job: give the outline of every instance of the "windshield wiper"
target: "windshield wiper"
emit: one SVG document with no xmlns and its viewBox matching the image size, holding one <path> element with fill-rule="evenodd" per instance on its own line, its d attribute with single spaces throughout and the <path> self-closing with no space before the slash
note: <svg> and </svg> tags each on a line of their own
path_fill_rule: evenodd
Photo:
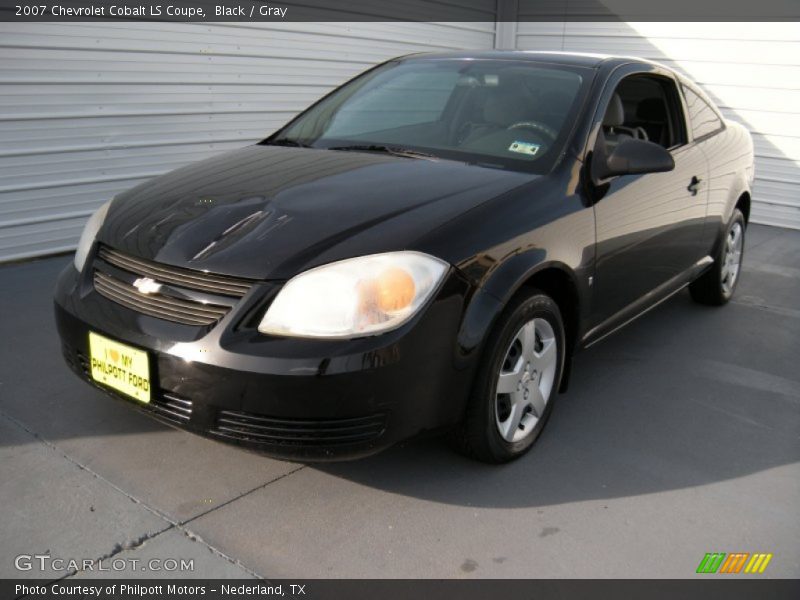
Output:
<svg viewBox="0 0 800 600">
<path fill-rule="evenodd" d="M 400 147 L 378 144 L 365 144 L 361 145 L 354 145 L 336 146 L 328 148 L 328 150 L 343 151 L 354 151 L 377 152 L 406 157 L 411 158 L 415 158 L 431 160 L 437 160 L 438 158 L 431 154 L 411 149 Z"/>
<path fill-rule="evenodd" d="M 277 138 L 277 139 L 265 141 L 264 144 L 282 146 L 300 147 L 307 148 L 312 147 L 308 144 L 307 144 L 288 138 Z"/>
</svg>

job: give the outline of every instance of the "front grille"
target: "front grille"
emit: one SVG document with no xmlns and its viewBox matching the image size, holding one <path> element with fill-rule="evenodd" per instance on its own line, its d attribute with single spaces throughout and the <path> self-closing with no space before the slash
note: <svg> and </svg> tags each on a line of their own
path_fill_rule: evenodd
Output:
<svg viewBox="0 0 800 600">
<path fill-rule="evenodd" d="M 384 432 L 386 419 L 384 414 L 378 414 L 362 417 L 342 419 L 308 420 L 277 418 L 267 417 L 245 412 L 221 410 L 218 414 L 215 428 L 211 431 L 214 435 L 235 440 L 269 444 L 296 445 L 329 445 L 361 443 L 375 439 Z"/>
<path fill-rule="evenodd" d="M 116 303 L 143 314 L 170 321 L 193 326 L 208 326 L 223 318 L 254 284 L 253 280 L 214 274 L 161 264 L 123 254 L 106 246 L 100 246 L 94 266 L 93 282 L 97 292 Z M 141 278 L 149 279 L 162 286 L 153 293 L 142 293 L 134 284 Z"/>
<path fill-rule="evenodd" d="M 156 413 L 163 418 L 178 424 L 185 423 L 190 420 L 192 412 L 192 401 L 182 398 L 172 393 L 164 392 L 159 396 L 152 399 L 148 406 Z"/>
<path fill-rule="evenodd" d="M 87 356 L 81 352 L 77 351 L 73 351 L 69 347 L 65 346 L 62 348 L 64 357 L 71 368 L 78 373 L 82 373 L 87 380 L 92 380 L 89 360 Z"/>
<path fill-rule="evenodd" d="M 253 281 L 244 279 L 201 272 L 152 262 L 123 254 L 106 246 L 101 246 L 98 252 L 99 257 L 110 264 L 135 275 L 149 277 L 159 282 L 173 284 L 188 289 L 208 292 L 214 294 L 240 298 L 244 296 L 252 285 Z"/>
<path fill-rule="evenodd" d="M 132 310 L 155 317 L 184 324 L 201 326 L 212 324 L 227 314 L 231 307 L 227 306 L 201 303 L 160 294 L 144 294 L 131 285 L 108 274 L 96 270 L 94 274 L 94 286 L 97 292 L 109 299 Z"/>
</svg>

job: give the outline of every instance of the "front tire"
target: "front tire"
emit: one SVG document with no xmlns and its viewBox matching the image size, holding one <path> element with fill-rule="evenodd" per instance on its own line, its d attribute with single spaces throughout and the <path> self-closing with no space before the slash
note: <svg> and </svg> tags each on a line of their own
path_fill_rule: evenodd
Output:
<svg viewBox="0 0 800 600">
<path fill-rule="evenodd" d="M 746 222 L 741 211 L 736 208 L 728 225 L 713 266 L 689 286 L 690 294 L 695 301 L 702 304 L 720 306 L 728 302 L 734 293 L 740 277 L 743 254 Z"/>
<path fill-rule="evenodd" d="M 565 338 L 562 318 L 558 306 L 549 296 L 534 290 L 529 295 L 517 298 L 507 307 L 489 338 L 463 421 L 453 434 L 453 441 L 460 452 L 487 463 L 502 463 L 518 458 L 528 451 L 541 433 L 552 411 L 564 368 Z"/>
</svg>

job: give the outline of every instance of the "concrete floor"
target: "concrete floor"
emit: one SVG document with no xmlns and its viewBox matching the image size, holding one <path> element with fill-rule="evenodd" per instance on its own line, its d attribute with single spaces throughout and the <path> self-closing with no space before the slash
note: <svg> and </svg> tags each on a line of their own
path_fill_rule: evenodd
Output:
<svg viewBox="0 0 800 600">
<path fill-rule="evenodd" d="M 800 577 L 800 232 L 753 225 L 749 230 L 744 271 L 735 301 L 721 309 L 698 306 L 683 292 L 577 359 L 570 393 L 561 397 L 547 430 L 533 452 L 513 464 L 493 468 L 461 458 L 437 440 L 413 441 L 361 462 L 311 467 L 276 461 L 164 427 L 79 382 L 63 365 L 51 312 L 51 291 L 57 274 L 70 259 L 65 257 L 0 267 L 0 577 L 60 577 L 64 572 L 15 571 L 15 555 L 44 553 L 60 558 L 194 558 L 194 577 L 691 577 L 706 551 L 774 553 L 764 577 Z M 159 576 L 130 570 L 125 575 Z"/>
</svg>

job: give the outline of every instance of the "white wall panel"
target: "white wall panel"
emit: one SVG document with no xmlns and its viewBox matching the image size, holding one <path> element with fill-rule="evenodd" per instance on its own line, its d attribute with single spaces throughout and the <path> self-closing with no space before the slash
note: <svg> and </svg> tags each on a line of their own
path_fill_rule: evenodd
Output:
<svg viewBox="0 0 800 600">
<path fill-rule="evenodd" d="M 495 43 L 494 0 L 472 0 L 470 7 L 487 14 L 487 22 L 455 23 L 221 23 L 0 23 L 0 262 L 73 249 L 86 218 L 98 205 L 119 192 L 175 167 L 262 139 L 329 90 L 377 62 L 410 52 L 458 49 L 491 49 Z"/>
<path fill-rule="evenodd" d="M 752 220 L 758 222 L 800 229 L 800 26 L 796 23 L 621 23 L 572 22 L 568 23 L 518 23 L 516 48 L 530 50 L 559 50 L 630 55 L 656 60 L 684 73 L 704 87 L 717 103 L 726 116 L 745 125 L 753 134 L 756 156 L 756 182 L 754 186 Z"/>
</svg>

